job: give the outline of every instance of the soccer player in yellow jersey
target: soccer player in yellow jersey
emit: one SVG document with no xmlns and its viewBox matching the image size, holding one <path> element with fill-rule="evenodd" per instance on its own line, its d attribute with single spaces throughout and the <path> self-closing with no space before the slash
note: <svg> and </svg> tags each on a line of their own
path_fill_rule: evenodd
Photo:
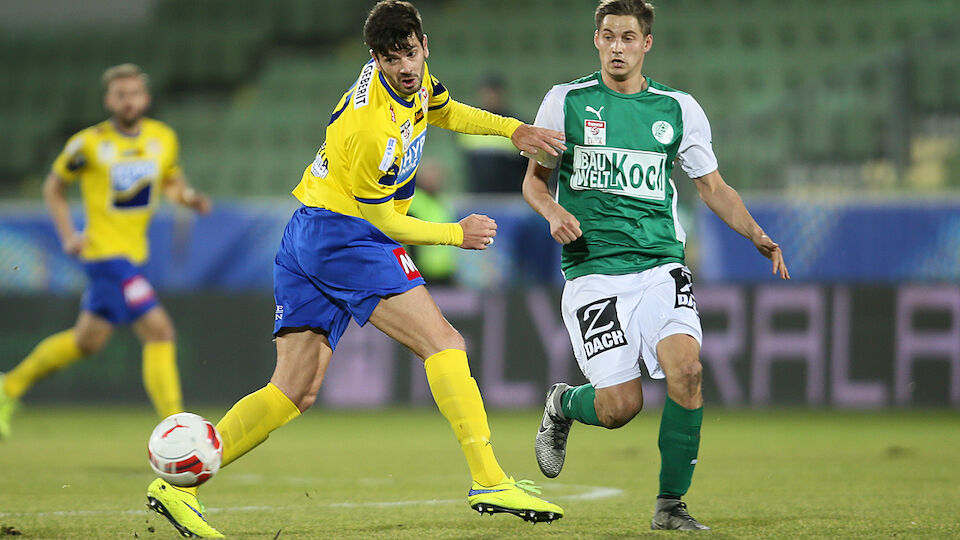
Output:
<svg viewBox="0 0 960 540">
<path fill-rule="evenodd" d="M 43 187 L 43 195 L 65 253 L 80 257 L 89 279 L 78 320 L 72 328 L 46 338 L 14 369 L 0 377 L 0 439 L 10 435 L 10 417 L 19 398 L 38 380 L 104 347 L 116 326 L 130 323 L 143 344 L 143 380 L 148 395 L 161 418 L 182 410 L 180 386 L 175 357 L 174 328 L 167 313 L 159 303 L 150 284 L 140 270 L 148 256 L 147 230 L 161 191 L 172 201 L 206 214 L 210 208 L 210 200 L 189 187 L 180 168 L 177 137 L 169 125 L 143 116 L 151 103 L 147 76 L 133 63 L 111 67 L 103 75 L 105 105 L 112 118 L 72 135 L 55 161 Z M 85 230 L 75 230 L 64 190 L 72 183 L 79 183 L 86 216 Z"/>
<path fill-rule="evenodd" d="M 538 128 L 457 103 L 425 64 L 429 51 L 417 9 L 407 2 L 384 0 L 375 5 L 366 21 L 363 34 L 373 56 L 335 107 L 327 125 L 325 142 L 293 193 L 303 203 L 286 227 L 274 266 L 276 311 L 274 332 L 277 350 L 276 368 L 268 385 L 238 401 L 216 425 L 223 439 L 223 467 L 264 441 L 270 433 L 312 406 L 338 341 L 351 318 L 361 325 L 368 321 L 422 358 L 431 391 L 440 410 L 450 423 L 468 463 L 473 482 L 467 504 L 482 513 L 509 512 L 531 522 L 560 519 L 563 509 L 530 494 L 531 484 L 508 477 L 494 457 L 490 432 L 479 389 L 469 370 L 463 337 L 447 322 L 428 293 L 414 263 L 400 244 L 445 244 L 479 251 L 493 242 L 497 224 L 487 216 L 471 215 L 456 223 L 430 223 L 407 216 L 428 124 L 467 133 L 497 135 L 510 138 L 519 150 L 557 152 L 554 148 L 564 148 L 560 132 Z M 148 503 L 184 534 L 217 537 L 221 535 L 201 517 L 195 488 L 177 488 L 158 478 L 148 487 Z"/>
</svg>

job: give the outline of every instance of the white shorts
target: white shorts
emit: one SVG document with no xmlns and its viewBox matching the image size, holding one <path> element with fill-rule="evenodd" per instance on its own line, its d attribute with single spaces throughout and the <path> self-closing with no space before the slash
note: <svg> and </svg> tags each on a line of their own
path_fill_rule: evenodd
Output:
<svg viewBox="0 0 960 540">
<path fill-rule="evenodd" d="M 650 377 L 657 379 L 665 378 L 658 361 L 656 347 L 660 340 L 675 334 L 688 334 L 702 344 L 702 332 L 692 288 L 692 277 L 688 268 L 678 263 L 670 263 L 638 273 L 622 275 L 585 275 L 567 282 L 562 293 L 561 311 L 581 371 L 595 388 L 608 387 L 640 377 L 639 359 L 643 359 Z"/>
</svg>

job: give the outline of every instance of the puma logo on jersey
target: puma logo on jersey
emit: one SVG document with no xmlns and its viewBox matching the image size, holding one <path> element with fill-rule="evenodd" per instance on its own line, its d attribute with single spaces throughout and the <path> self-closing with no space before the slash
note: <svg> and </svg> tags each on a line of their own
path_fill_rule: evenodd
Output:
<svg viewBox="0 0 960 540">
<path fill-rule="evenodd" d="M 585 107 L 585 111 L 588 112 L 595 114 L 599 120 L 602 120 L 601 113 L 604 108 L 602 105 L 598 111 L 589 105 Z"/>
</svg>

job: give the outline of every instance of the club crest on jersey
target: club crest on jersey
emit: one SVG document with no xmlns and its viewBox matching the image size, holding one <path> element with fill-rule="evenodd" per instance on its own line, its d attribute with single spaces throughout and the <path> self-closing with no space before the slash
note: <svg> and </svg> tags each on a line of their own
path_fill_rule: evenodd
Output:
<svg viewBox="0 0 960 540">
<path fill-rule="evenodd" d="M 429 99 L 429 92 L 427 88 L 422 86 L 419 92 L 421 100 L 421 107 L 423 114 L 427 114 L 426 113 L 428 109 Z"/>
<path fill-rule="evenodd" d="M 393 123 L 396 123 L 396 115 L 392 103 L 391 105 L 390 103 L 389 108 L 391 119 Z"/>
<path fill-rule="evenodd" d="M 400 247 L 392 251 L 406 276 L 408 280 L 413 280 L 422 277 L 409 254 L 407 254 L 404 248 Z"/>
<path fill-rule="evenodd" d="M 96 153 L 100 162 L 107 163 L 114 161 L 117 156 L 117 150 L 114 144 L 109 139 L 101 142 Z"/>
<path fill-rule="evenodd" d="M 584 121 L 584 145 L 606 145 L 606 122 L 602 120 L 592 120 L 588 119 Z"/>
<path fill-rule="evenodd" d="M 657 141 L 663 144 L 668 144 L 674 139 L 674 129 L 672 125 L 665 121 L 661 120 L 654 123 L 651 130 L 654 137 Z"/>
<path fill-rule="evenodd" d="M 413 129 L 412 124 L 408 118 L 400 127 L 401 138 L 403 145 L 404 150 L 408 147 L 412 137 L 412 133 Z"/>
</svg>

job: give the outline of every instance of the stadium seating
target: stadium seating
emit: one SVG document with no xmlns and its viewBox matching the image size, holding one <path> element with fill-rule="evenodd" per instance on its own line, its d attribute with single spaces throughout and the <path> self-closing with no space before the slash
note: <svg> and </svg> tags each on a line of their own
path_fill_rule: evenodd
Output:
<svg viewBox="0 0 960 540">
<path fill-rule="evenodd" d="M 185 167 L 198 184 L 217 195 L 265 195 L 286 193 L 319 146 L 330 110 L 367 57 L 360 30 L 368 3 L 331 0 L 203 0 L 158 0 L 152 16 L 140 27 L 92 29 L 72 32 L 27 28 L 0 36 L 0 60 L 6 73 L 0 88 L 0 121 L 4 126 L 0 151 L 0 192 L 19 192 L 24 181 L 35 182 L 70 132 L 103 118 L 98 77 L 104 66 L 126 61 L 140 62 L 150 74 L 155 92 L 155 114 L 173 125 L 181 135 Z M 750 187 L 766 187 L 783 163 L 820 161 L 841 163 L 890 158 L 898 139 L 887 134 L 892 129 L 908 129 L 909 114 L 960 114 L 958 3 L 921 0 L 834 3 L 823 0 L 666 0 L 658 1 L 654 51 L 646 58 L 645 71 L 655 80 L 694 94 L 712 119 L 722 164 Z M 416 2 L 423 13 L 432 51 L 431 68 L 457 98 L 472 103 L 476 86 L 490 72 L 506 76 L 513 113 L 529 122 L 550 85 L 595 71 L 597 60 L 591 41 L 593 3 L 580 0 L 530 0 L 520 4 L 507 0 L 431 0 Z M 427 152 L 455 166 L 458 162 L 452 139 L 440 134 Z M 909 74 L 906 85 L 897 85 L 901 73 Z"/>
</svg>

